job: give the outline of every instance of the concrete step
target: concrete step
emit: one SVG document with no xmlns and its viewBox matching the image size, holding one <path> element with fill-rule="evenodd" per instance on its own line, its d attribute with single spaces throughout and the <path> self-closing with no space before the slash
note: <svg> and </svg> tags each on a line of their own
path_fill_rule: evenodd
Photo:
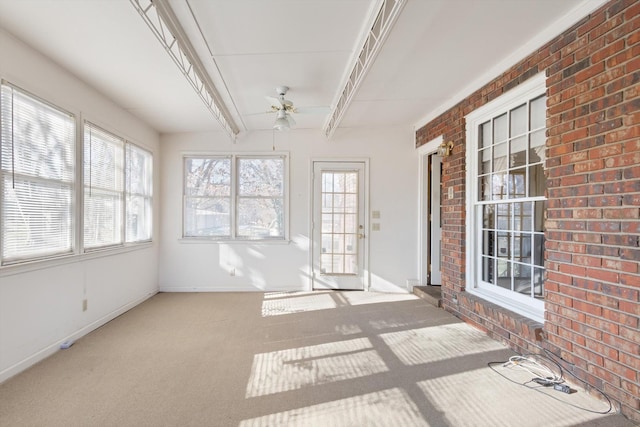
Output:
<svg viewBox="0 0 640 427">
<path fill-rule="evenodd" d="M 436 307 L 442 307 L 441 290 L 441 286 L 413 286 L 413 294 L 427 301 Z"/>
</svg>

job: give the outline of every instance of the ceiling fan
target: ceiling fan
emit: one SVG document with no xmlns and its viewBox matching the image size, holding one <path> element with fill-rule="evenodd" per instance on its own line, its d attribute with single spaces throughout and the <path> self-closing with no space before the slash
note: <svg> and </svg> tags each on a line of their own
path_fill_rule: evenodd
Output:
<svg viewBox="0 0 640 427">
<path fill-rule="evenodd" d="M 285 96 L 289 89 L 287 86 L 277 86 L 276 90 L 278 98 L 268 96 L 264 97 L 270 102 L 272 111 L 277 113 L 276 119 L 273 126 L 274 130 L 283 131 L 288 130 L 295 125 L 295 121 L 290 114 L 296 112 L 295 108 L 290 100 L 285 99 Z"/>
</svg>

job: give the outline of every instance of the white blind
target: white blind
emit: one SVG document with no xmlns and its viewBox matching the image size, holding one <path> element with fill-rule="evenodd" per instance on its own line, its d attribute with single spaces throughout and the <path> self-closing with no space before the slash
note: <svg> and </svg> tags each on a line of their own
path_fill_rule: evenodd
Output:
<svg viewBox="0 0 640 427">
<path fill-rule="evenodd" d="M 2 260 L 3 264 L 73 252 L 73 231 L 75 119 L 73 115 L 39 100 L 20 90 L 3 82 L 1 86 L 0 108 L 1 112 L 1 149 L 0 153 L 1 185 L 0 229 L 2 234 Z"/>
<path fill-rule="evenodd" d="M 123 243 L 123 228 L 124 162 L 124 140 L 88 122 L 85 121 L 84 134 L 84 249 L 90 249 L 121 244 Z"/>
<path fill-rule="evenodd" d="M 126 221 L 125 234 L 126 242 L 136 242 L 147 241 L 151 239 L 152 227 L 152 184 L 153 178 L 152 167 L 153 165 L 151 153 L 128 142 L 126 148 Z"/>
</svg>

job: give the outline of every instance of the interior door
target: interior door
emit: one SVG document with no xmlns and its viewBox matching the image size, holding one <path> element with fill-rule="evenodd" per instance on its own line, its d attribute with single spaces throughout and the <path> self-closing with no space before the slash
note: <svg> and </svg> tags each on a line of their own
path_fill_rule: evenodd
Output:
<svg viewBox="0 0 640 427">
<path fill-rule="evenodd" d="M 366 289 L 365 246 L 365 190 L 365 162 L 313 162 L 313 208 L 312 243 L 312 275 L 313 289 L 331 289 L 362 290 Z"/>
</svg>

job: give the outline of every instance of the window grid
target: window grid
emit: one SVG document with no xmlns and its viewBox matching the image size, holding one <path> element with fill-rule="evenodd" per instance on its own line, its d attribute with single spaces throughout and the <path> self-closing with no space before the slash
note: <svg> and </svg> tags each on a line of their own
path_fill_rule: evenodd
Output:
<svg viewBox="0 0 640 427">
<path fill-rule="evenodd" d="M 544 274 L 543 257 L 544 243 L 543 214 L 545 206 L 543 165 L 544 161 L 545 99 L 542 95 L 495 114 L 478 126 L 478 165 L 477 174 L 478 190 L 475 204 L 481 237 L 481 250 L 479 254 L 481 280 L 489 285 L 536 299 L 544 299 Z"/>
<path fill-rule="evenodd" d="M 321 204 L 322 222 L 321 233 L 321 243 L 320 270 L 321 274 L 342 275 L 357 275 L 358 227 L 358 173 L 353 171 L 322 171 Z"/>
</svg>

